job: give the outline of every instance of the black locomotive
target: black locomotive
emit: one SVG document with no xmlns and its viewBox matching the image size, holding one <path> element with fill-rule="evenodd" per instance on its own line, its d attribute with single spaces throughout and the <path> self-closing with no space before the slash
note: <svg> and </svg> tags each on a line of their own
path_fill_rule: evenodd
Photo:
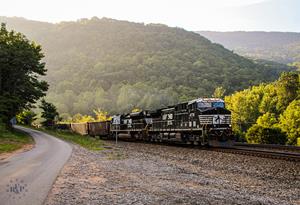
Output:
<svg viewBox="0 0 300 205">
<path fill-rule="evenodd" d="M 191 101 L 152 111 L 143 110 L 143 111 L 113 116 L 112 120 L 107 122 L 79 123 L 73 123 L 69 126 L 73 131 L 83 135 L 88 134 L 94 136 L 104 136 L 115 139 L 116 135 L 120 138 L 130 138 L 138 140 L 158 142 L 165 142 L 163 141 L 188 144 L 216 146 L 231 146 L 234 140 L 231 127 L 231 112 L 225 108 L 224 100 L 215 98 L 200 98 Z"/>
<path fill-rule="evenodd" d="M 225 108 L 225 104 L 223 100 L 214 98 L 200 98 L 195 100 L 179 104 L 165 108 L 153 111 L 144 111 L 133 113 L 113 116 L 110 129 L 110 133 L 114 136 L 117 134 L 121 137 L 128 137 L 148 141 L 168 141 L 199 145 L 222 146 L 230 146 L 233 142 L 233 136 L 231 128 L 231 112 Z"/>
</svg>

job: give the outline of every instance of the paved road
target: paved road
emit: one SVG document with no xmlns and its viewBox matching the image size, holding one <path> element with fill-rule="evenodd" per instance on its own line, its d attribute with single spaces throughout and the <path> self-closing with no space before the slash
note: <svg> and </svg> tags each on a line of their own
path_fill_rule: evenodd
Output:
<svg viewBox="0 0 300 205">
<path fill-rule="evenodd" d="M 0 161 L 0 205 L 39 205 L 43 203 L 56 178 L 63 166 L 70 157 L 72 150 L 71 146 L 65 142 L 42 132 L 37 131 L 30 129 L 17 126 L 15 127 L 30 134 L 34 139 L 36 143 L 34 148 L 31 150 L 17 155 L 5 160 Z"/>
</svg>

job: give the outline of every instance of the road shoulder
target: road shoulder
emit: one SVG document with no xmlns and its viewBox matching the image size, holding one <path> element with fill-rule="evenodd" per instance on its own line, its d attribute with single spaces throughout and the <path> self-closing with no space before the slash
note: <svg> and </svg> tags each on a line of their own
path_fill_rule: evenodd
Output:
<svg viewBox="0 0 300 205">
<path fill-rule="evenodd" d="M 3 124 L 0 124 L 0 161 L 4 160 L 16 155 L 30 150 L 34 147 L 35 143 L 34 139 L 28 134 L 16 129 L 10 130 L 6 129 Z"/>
</svg>

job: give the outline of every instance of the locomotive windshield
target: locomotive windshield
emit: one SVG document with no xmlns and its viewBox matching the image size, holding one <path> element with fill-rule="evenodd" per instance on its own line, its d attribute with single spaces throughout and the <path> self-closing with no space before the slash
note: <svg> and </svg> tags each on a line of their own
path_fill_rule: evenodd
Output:
<svg viewBox="0 0 300 205">
<path fill-rule="evenodd" d="M 211 102 L 199 101 L 201 102 L 197 102 L 197 107 L 201 109 L 206 108 L 218 108 L 216 107 L 221 108 L 225 108 L 225 103 L 221 101 Z"/>
<path fill-rule="evenodd" d="M 212 107 L 216 107 L 225 108 L 225 106 L 224 102 L 213 102 L 212 105 Z"/>
</svg>

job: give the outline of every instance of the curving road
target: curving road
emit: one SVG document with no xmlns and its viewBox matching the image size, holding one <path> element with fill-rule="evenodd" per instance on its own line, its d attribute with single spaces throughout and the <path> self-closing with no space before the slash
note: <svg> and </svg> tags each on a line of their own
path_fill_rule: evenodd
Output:
<svg viewBox="0 0 300 205">
<path fill-rule="evenodd" d="M 57 176 L 62 168 L 69 158 L 72 152 L 71 146 L 67 143 L 52 136 L 39 131 L 33 130 L 32 129 L 15 126 L 18 129 L 29 133 L 34 139 L 36 144 L 32 150 L 25 152 L 4 160 L 0 161 L 0 205 L 39 205 L 43 203 Z"/>
</svg>

